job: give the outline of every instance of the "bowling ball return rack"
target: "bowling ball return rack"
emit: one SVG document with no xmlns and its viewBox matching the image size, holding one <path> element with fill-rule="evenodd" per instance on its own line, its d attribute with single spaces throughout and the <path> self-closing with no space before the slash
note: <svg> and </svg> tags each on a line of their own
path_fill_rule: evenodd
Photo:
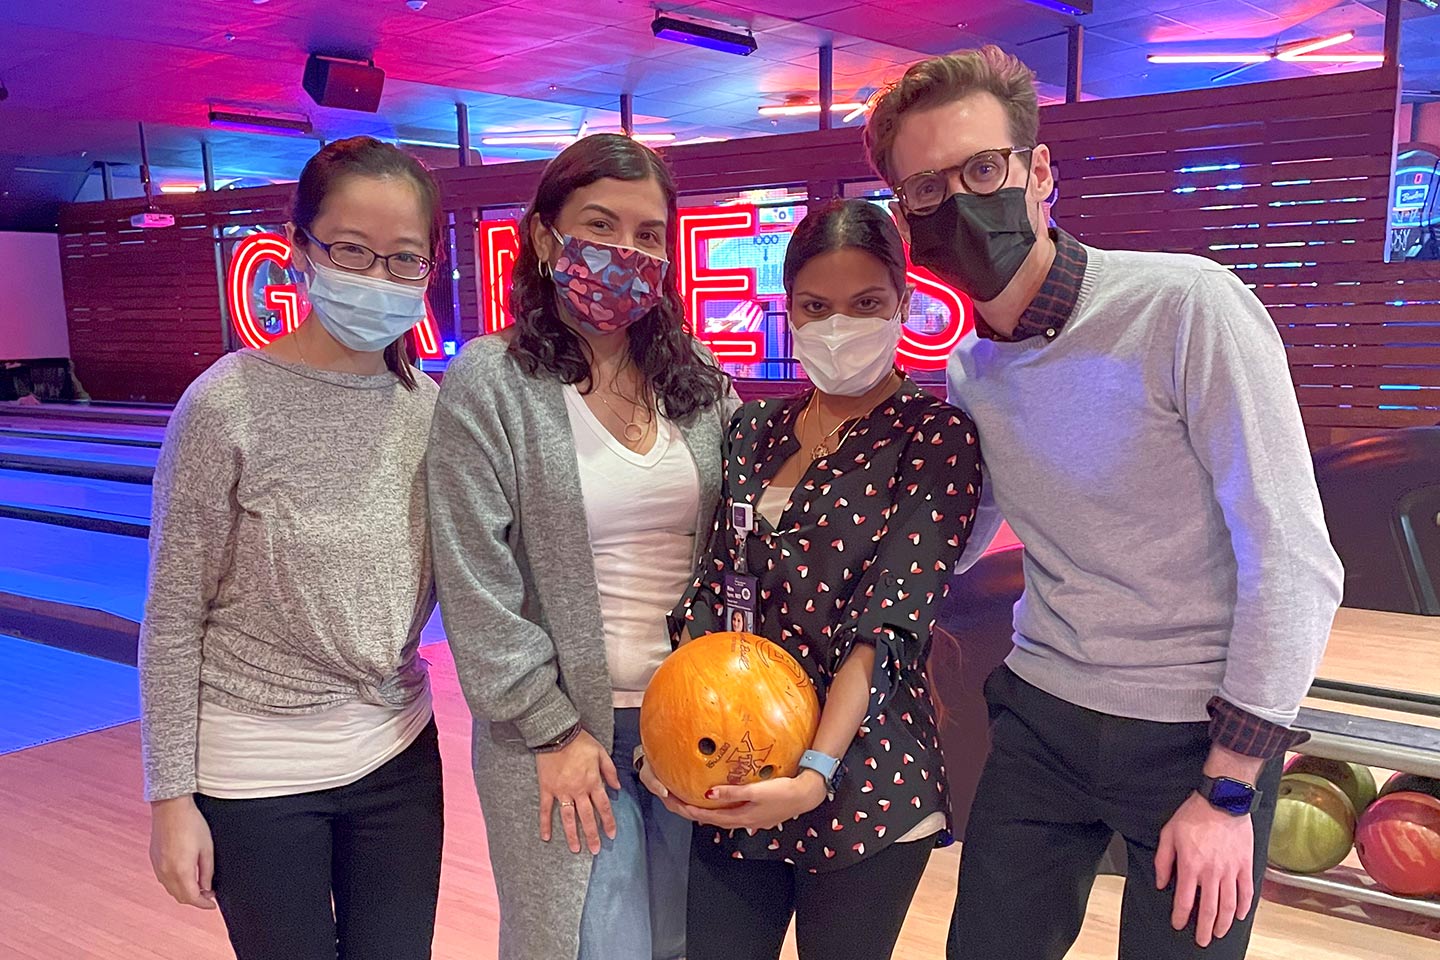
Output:
<svg viewBox="0 0 1440 960">
<path fill-rule="evenodd" d="M 1312 735 L 1302 749 L 1308 755 L 1440 778 L 1440 729 L 1390 720 L 1302 706 L 1295 727 Z M 1371 885 L 1359 870 L 1343 868 L 1326 874 L 1300 875 L 1269 867 L 1265 874 L 1266 880 L 1281 887 L 1333 897 L 1356 904 L 1387 908 L 1431 920 L 1440 920 L 1440 899 L 1421 899 L 1393 895 Z M 1316 680 L 1310 691 L 1310 698 L 1421 716 L 1440 717 L 1440 697 L 1336 681 Z"/>
</svg>

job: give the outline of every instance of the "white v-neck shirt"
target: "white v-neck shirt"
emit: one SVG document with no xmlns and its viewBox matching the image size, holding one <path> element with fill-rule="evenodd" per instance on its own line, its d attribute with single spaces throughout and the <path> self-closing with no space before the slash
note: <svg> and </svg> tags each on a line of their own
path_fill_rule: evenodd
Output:
<svg viewBox="0 0 1440 960">
<path fill-rule="evenodd" d="M 575 444 L 602 614 L 608 663 L 616 707 L 639 707 L 648 682 L 671 648 L 666 618 L 690 583 L 693 572 L 700 495 L 698 470 L 677 426 L 662 416 L 652 448 L 642 455 L 629 449 L 604 428 L 573 384 L 563 391 Z"/>
</svg>

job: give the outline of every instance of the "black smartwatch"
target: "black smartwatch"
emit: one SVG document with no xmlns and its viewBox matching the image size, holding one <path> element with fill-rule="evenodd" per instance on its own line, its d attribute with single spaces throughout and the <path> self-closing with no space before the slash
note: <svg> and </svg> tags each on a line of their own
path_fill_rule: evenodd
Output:
<svg viewBox="0 0 1440 960">
<path fill-rule="evenodd" d="M 1198 791 L 1203 798 L 1217 809 L 1236 817 L 1248 815 L 1257 806 L 1262 793 L 1252 785 L 1232 778 L 1202 776 L 1201 785 Z"/>
</svg>

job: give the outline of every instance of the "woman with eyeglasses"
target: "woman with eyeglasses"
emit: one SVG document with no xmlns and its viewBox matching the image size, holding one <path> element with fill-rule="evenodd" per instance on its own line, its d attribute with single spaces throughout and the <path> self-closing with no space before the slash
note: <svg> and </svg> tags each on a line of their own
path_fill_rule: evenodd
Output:
<svg viewBox="0 0 1440 960">
<path fill-rule="evenodd" d="M 307 163 L 299 181 L 288 235 L 312 311 L 299 328 L 266 347 L 225 355 L 190 386 L 173 413 L 155 476 L 149 589 L 140 647 L 146 794 L 152 806 L 151 858 L 157 876 L 177 902 L 222 912 L 238 960 L 358 960 L 419 960 L 430 956 L 439 881 L 443 827 L 441 767 L 426 668 L 418 653 L 420 634 L 434 607 L 424 476 L 424 452 L 438 388 L 417 374 L 407 354 L 406 333 L 424 316 L 426 291 L 442 248 L 438 186 L 421 164 L 392 146 L 358 136 L 329 144 Z"/>
<path fill-rule="evenodd" d="M 678 639 L 724 630 L 736 613 L 725 601 L 753 577 L 755 631 L 794 655 L 822 696 L 821 724 L 796 776 L 714 788 L 709 798 L 726 807 L 707 811 L 679 803 L 640 758 L 641 779 L 673 810 L 697 822 L 689 881 L 689 960 L 776 960 L 793 916 L 801 960 L 882 960 L 890 955 L 932 850 L 951 841 L 945 774 L 927 668 L 933 622 L 975 515 L 982 474 L 975 427 L 964 413 L 925 391 L 896 368 L 895 358 L 911 296 L 903 246 L 892 220 L 875 204 L 854 198 L 811 209 L 791 236 L 782 272 L 796 355 L 815 388 L 793 399 L 751 402 L 732 419 L 727 448 L 724 502 L 705 562 L 673 619 Z"/>
</svg>

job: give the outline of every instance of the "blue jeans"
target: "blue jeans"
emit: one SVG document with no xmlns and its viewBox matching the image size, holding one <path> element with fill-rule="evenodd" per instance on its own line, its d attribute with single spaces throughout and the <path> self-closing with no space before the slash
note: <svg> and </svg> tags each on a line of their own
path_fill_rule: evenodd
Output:
<svg viewBox="0 0 1440 960">
<path fill-rule="evenodd" d="M 594 861 L 581 919 L 579 960 L 681 960 L 685 954 L 686 911 L 691 835 L 691 823 L 673 814 L 641 784 L 632 767 L 632 755 L 639 742 L 639 709 L 616 709 L 613 756 L 622 789 L 610 793 L 617 829 L 614 841 L 602 837 L 602 848 Z"/>
</svg>

